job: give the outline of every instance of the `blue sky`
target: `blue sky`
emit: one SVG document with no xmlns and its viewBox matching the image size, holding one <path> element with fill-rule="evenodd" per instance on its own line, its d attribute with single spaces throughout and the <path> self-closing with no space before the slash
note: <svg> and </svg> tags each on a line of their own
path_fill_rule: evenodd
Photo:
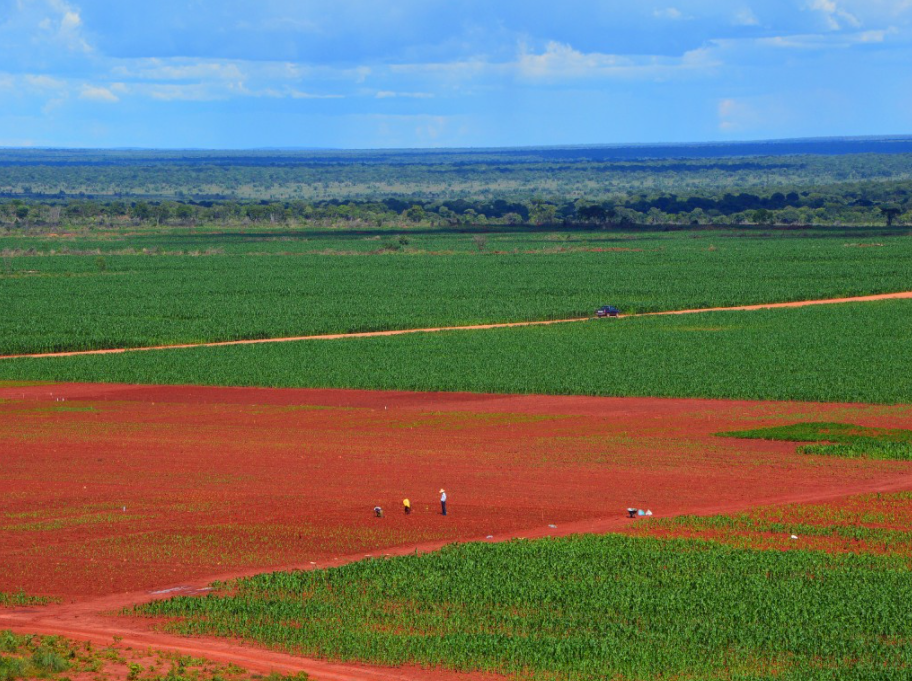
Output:
<svg viewBox="0 0 912 681">
<path fill-rule="evenodd" d="M 451 147 L 695 141 L 912 133 L 912 0 L 410 0 L 0 0 L 0 146 L 256 148 L 260 147 Z"/>
</svg>

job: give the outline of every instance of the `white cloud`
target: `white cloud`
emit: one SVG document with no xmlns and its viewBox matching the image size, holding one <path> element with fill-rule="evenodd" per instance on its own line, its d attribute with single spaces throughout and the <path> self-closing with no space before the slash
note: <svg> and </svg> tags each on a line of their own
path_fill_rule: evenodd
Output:
<svg viewBox="0 0 912 681">
<path fill-rule="evenodd" d="M 113 68 L 112 72 L 120 76 L 153 81 L 212 80 L 242 80 L 246 75 L 238 63 L 212 60 L 160 59 L 143 59 L 139 60 L 131 60 L 125 64 L 121 64 Z"/>
<path fill-rule="evenodd" d="M 157 84 L 150 86 L 142 86 L 136 87 L 137 93 L 145 95 L 157 100 L 164 101 L 210 101 L 224 98 L 212 92 L 209 88 L 202 85 L 196 84 L 187 85 L 167 84 Z"/>
<path fill-rule="evenodd" d="M 794 118 L 794 113 L 778 96 L 765 96 L 749 98 L 724 98 L 718 102 L 718 127 L 721 132 L 727 134 L 754 134 L 765 135 L 768 131 L 781 128 L 791 122 Z"/>
<path fill-rule="evenodd" d="M 63 0 L 47 0 L 48 9 L 56 16 L 46 17 L 39 22 L 38 27 L 51 34 L 54 40 L 64 45 L 70 50 L 89 53 L 93 49 L 82 33 L 82 19 L 79 11 Z M 19 6 L 23 7 L 23 1 L 19 0 Z"/>
<path fill-rule="evenodd" d="M 713 58 L 710 50 L 705 48 L 690 51 L 678 58 L 651 56 L 632 56 L 581 52 L 568 45 L 553 41 L 548 43 L 542 54 L 529 53 L 523 46 L 514 68 L 521 76 L 531 79 L 561 79 L 591 77 L 625 77 L 658 78 L 670 76 L 677 72 L 706 70 L 719 66 L 719 62 Z"/>
<path fill-rule="evenodd" d="M 26 84 L 31 87 L 37 89 L 44 89 L 61 90 L 65 88 L 67 84 L 64 80 L 41 74 L 26 74 L 23 78 Z"/>
<path fill-rule="evenodd" d="M 553 77 L 578 77 L 634 65 L 630 58 L 598 53 L 584 54 L 568 45 L 553 41 L 547 44 L 544 52 L 540 54 L 529 53 L 523 47 L 517 63 L 518 70 L 524 76 L 532 78 Z"/>
<path fill-rule="evenodd" d="M 734 16 L 733 23 L 738 26 L 754 26 L 759 25 L 759 21 L 753 11 L 750 7 L 744 6 L 737 11 Z"/>
<path fill-rule="evenodd" d="M 718 107 L 719 126 L 720 130 L 725 131 L 731 130 L 737 126 L 736 120 L 741 117 L 746 112 L 750 113 L 750 110 L 743 104 L 734 99 L 724 99 L 719 102 Z"/>
<path fill-rule="evenodd" d="M 296 99 L 341 99 L 346 96 L 339 94 L 317 94 L 309 92 L 306 92 L 294 89 L 287 89 L 284 93 L 280 93 L 279 96 L 287 96 Z"/>
<path fill-rule="evenodd" d="M 680 20 L 685 18 L 682 12 L 678 8 L 672 7 L 661 9 L 657 9 L 653 11 L 653 16 L 657 18 L 671 20 Z"/>
<path fill-rule="evenodd" d="M 429 117 L 423 124 L 416 126 L 415 131 L 416 137 L 423 142 L 436 143 L 447 131 L 449 123 L 449 118 L 442 116 Z"/>
<path fill-rule="evenodd" d="M 451 146 L 464 146 L 466 139 L 471 133 L 474 126 L 471 118 L 461 115 L 451 115 L 447 116 L 418 114 L 392 115 L 380 114 L 355 115 L 351 119 L 354 128 L 366 131 L 372 136 L 372 146 L 389 148 L 406 147 L 437 148 Z"/>
<path fill-rule="evenodd" d="M 826 27 L 830 30 L 837 31 L 842 29 L 845 24 L 858 29 L 862 24 L 854 15 L 840 8 L 837 4 L 835 0 L 807 0 L 806 7 L 811 10 L 819 12 L 822 16 Z"/>
<path fill-rule="evenodd" d="M 7 72 L 29 73 L 40 69 L 49 72 L 75 71 L 87 65 L 97 55 L 86 34 L 80 11 L 69 3 L 62 0 L 0 0 L 0 61 Z"/>
<path fill-rule="evenodd" d="M 516 79 L 560 84 L 572 80 L 597 79 L 642 79 L 663 80 L 679 75 L 708 73 L 723 65 L 712 45 L 688 51 L 678 57 L 658 55 L 622 55 L 580 51 L 567 44 L 552 40 L 547 43 L 542 51 L 531 50 L 525 43 L 520 43 L 515 60 L 494 62 L 480 58 L 443 63 L 405 64 L 391 65 L 380 76 L 402 76 L 414 79 L 423 78 L 425 87 L 448 88 L 453 92 L 466 93 L 469 85 L 476 92 L 486 92 L 501 79 Z M 376 98 L 404 97 L 423 98 L 435 95 L 434 91 L 402 91 L 385 89 L 374 92 Z"/>
<path fill-rule="evenodd" d="M 850 33 L 828 34 L 809 34 L 778 36 L 757 39 L 754 44 L 763 47 L 781 48 L 807 50 L 821 50 L 844 49 L 863 44 L 873 44 L 885 42 L 889 36 L 899 34 L 895 28 L 880 30 L 873 30 Z"/>
<path fill-rule="evenodd" d="M 433 93 L 419 92 L 400 92 L 385 90 L 375 92 L 377 93 L 373 96 L 378 99 L 397 98 L 425 99 L 434 97 Z"/>
<path fill-rule="evenodd" d="M 109 89 L 104 87 L 89 85 L 84 85 L 81 90 L 79 98 L 92 101 L 113 103 L 119 101 L 119 97 Z"/>
<path fill-rule="evenodd" d="M 283 84 L 272 85 L 266 84 L 253 87 L 246 81 L 204 81 L 193 83 L 134 82 L 129 84 L 119 83 L 108 88 L 113 92 L 126 92 L 138 96 L 147 97 L 161 101 L 222 101 L 241 97 L 250 98 L 292 99 L 305 100 L 342 99 L 346 96 L 338 93 L 315 93 L 302 90 Z"/>
</svg>

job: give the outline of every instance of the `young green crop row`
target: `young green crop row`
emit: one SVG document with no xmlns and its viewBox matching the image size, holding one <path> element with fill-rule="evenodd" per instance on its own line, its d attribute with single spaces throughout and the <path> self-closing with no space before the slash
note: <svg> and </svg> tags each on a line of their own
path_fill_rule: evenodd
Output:
<svg viewBox="0 0 912 681">
<path fill-rule="evenodd" d="M 21 592 L 0 592 L 0 607 L 15 607 L 39 605 L 45 605 L 52 602 L 54 599 L 38 596 L 32 596 L 20 591 Z"/>
<path fill-rule="evenodd" d="M 307 681 L 308 675 L 304 673 L 287 676 L 274 673 L 266 677 L 248 672 L 232 664 L 217 664 L 203 659 L 150 650 L 119 649 L 108 647 L 96 647 L 88 642 L 78 642 L 57 636 L 19 635 L 9 631 L 0 631 L 0 681 L 16 681 L 35 678 L 67 680 L 74 677 L 88 681 L 106 681 L 111 678 L 132 681 L 248 681 L 255 678 L 267 681 Z"/>
<path fill-rule="evenodd" d="M 912 566 L 912 492 L 872 493 L 816 504 L 796 504 L 755 509 L 734 515 L 708 516 L 680 516 L 672 518 L 651 518 L 636 524 L 630 534 L 642 537 L 685 537 L 723 543 L 732 546 L 758 548 L 815 550 L 836 553 L 862 553 L 897 556 Z"/>
<path fill-rule="evenodd" d="M 861 458 L 883 460 L 912 460 L 912 430 L 872 428 L 840 423 L 813 422 L 743 431 L 736 431 L 717 434 L 726 437 L 801 442 L 825 442 L 837 444 L 815 444 L 798 447 L 797 451 L 803 454 L 849 458 Z"/>
<path fill-rule="evenodd" d="M 811 524 L 785 519 L 778 522 L 765 521 L 752 517 L 749 513 L 732 516 L 683 516 L 670 519 L 649 520 L 636 529 L 637 535 L 705 537 L 727 543 L 736 543 L 735 538 L 747 539 L 764 535 L 779 535 L 781 539 L 787 539 L 794 535 L 803 542 L 810 538 L 819 538 L 836 540 L 843 545 L 849 540 L 854 551 L 901 555 L 912 559 L 912 533 L 905 529 L 899 529 L 838 524 L 827 525 Z M 746 540 L 745 545 L 752 545 Z"/>
<path fill-rule="evenodd" d="M 832 445 L 810 445 L 802 446 L 797 449 L 798 453 L 820 456 L 829 456 L 843 458 L 857 458 L 881 460 L 912 461 L 912 443 L 880 442 L 872 442 Z"/>
<path fill-rule="evenodd" d="M 845 238 L 791 239 L 695 239 L 690 235 L 678 235 L 635 247 L 596 252 L 424 255 L 303 255 L 264 257 L 233 255 L 204 257 L 130 256 L 3 257 L 0 272 L 0 296 L 6 303 L 0 322 L 0 354 L 10 354 L 200 342 L 590 316 L 598 305 L 613 304 L 628 313 L 873 294 L 908 289 L 912 280 L 912 241 L 901 238 L 886 239 L 876 248 L 847 248 Z M 630 246 L 606 236 L 606 246 Z"/>
<path fill-rule="evenodd" d="M 419 663 L 467 671 L 479 670 L 573 679 L 654 678 L 901 679 L 912 664 L 912 620 L 907 616 L 912 580 L 903 561 L 884 558 L 739 550 L 703 542 L 606 536 L 580 536 L 563 539 L 487 544 L 452 545 L 435 554 L 362 562 L 331 570 L 261 575 L 220 586 L 210 597 L 163 600 L 138 608 L 143 615 L 179 618 L 170 627 L 182 633 L 236 637 L 307 655 L 384 664 Z"/>
<path fill-rule="evenodd" d="M 434 391 L 805 400 L 835 402 L 912 403 L 912 300 L 772 310 L 603 320 L 551 326 L 419 334 L 338 341 L 318 341 L 46 359 L 0 360 L 0 379 L 289 387 L 321 387 Z"/>
<path fill-rule="evenodd" d="M 912 430 L 869 427 L 845 423 L 827 422 L 803 422 L 788 425 L 739 431 L 722 432 L 716 435 L 723 437 L 798 442 L 830 442 L 844 444 L 850 444 L 871 441 L 898 443 L 912 443 Z"/>
</svg>

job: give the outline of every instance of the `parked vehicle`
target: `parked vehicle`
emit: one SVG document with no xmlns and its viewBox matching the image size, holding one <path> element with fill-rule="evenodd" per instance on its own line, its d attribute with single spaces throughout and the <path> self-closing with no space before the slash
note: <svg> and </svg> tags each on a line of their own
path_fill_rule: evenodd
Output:
<svg viewBox="0 0 912 681">
<path fill-rule="evenodd" d="M 620 310 L 613 306 L 607 305 L 601 307 L 596 310 L 596 317 L 600 318 L 607 317 L 618 317 L 620 313 Z"/>
</svg>

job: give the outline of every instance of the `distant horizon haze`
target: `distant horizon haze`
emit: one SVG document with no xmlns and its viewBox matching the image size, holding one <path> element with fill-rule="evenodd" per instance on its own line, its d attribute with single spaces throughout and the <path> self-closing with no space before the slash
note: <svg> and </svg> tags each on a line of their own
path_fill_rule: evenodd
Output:
<svg viewBox="0 0 912 681">
<path fill-rule="evenodd" d="M 298 146 L 226 147 L 185 147 L 171 146 L 149 147 L 132 146 L 112 147 L 48 146 L 0 146 L 0 150 L 11 152 L 54 152 L 105 152 L 172 153 L 176 152 L 205 153 L 336 153 L 452 153 L 456 154 L 474 152 L 485 153 L 501 151 L 515 153 L 543 151 L 654 150 L 694 149 L 723 150 L 744 147 L 753 148 L 751 155 L 771 148 L 804 147 L 820 147 L 818 151 L 797 150 L 791 153 L 818 153 L 833 154 L 856 153 L 890 153 L 891 142 L 898 145 L 895 153 L 912 153 L 912 134 L 893 134 L 889 135 L 868 135 L 726 140 L 722 141 L 700 140 L 677 142 L 639 142 L 623 143 L 601 142 L 581 144 L 504 145 L 469 147 L 374 147 L 370 148 Z M 868 148 L 871 144 L 884 146 L 875 151 Z M 855 146 L 865 147 L 862 151 L 852 151 Z M 769 153 L 775 155 L 783 152 L 778 149 Z"/>
</svg>

